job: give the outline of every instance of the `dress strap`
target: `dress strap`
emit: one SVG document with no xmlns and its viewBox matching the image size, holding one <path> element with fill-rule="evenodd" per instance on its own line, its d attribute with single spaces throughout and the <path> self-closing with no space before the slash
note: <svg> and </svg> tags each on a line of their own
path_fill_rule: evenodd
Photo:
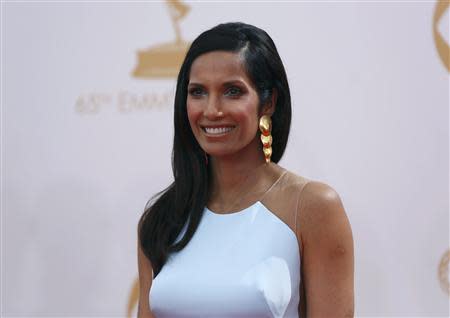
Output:
<svg viewBox="0 0 450 318">
<path fill-rule="evenodd" d="M 262 201 L 267 194 L 274 188 L 288 171 L 286 170 L 285 169 L 282 173 L 269 188 L 264 192 L 259 200 L 260 201 Z"/>
</svg>

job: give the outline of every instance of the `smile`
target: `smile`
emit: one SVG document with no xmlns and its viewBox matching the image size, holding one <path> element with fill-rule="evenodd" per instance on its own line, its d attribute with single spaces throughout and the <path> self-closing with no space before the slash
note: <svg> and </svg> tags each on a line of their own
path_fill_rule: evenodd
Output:
<svg viewBox="0 0 450 318">
<path fill-rule="evenodd" d="M 225 134 L 231 131 L 236 127 L 234 126 L 229 126 L 225 127 L 202 127 L 202 130 L 206 132 L 209 135 L 220 135 Z"/>
</svg>

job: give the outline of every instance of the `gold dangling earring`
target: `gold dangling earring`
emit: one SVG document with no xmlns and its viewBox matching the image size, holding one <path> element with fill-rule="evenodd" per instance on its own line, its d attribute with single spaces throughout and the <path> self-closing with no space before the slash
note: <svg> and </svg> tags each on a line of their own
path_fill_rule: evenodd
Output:
<svg viewBox="0 0 450 318">
<path fill-rule="evenodd" d="M 270 163 L 270 158 L 272 154 L 272 138 L 271 134 L 272 124 L 271 118 L 267 115 L 263 115 L 260 119 L 259 123 L 259 127 L 261 132 L 261 141 L 263 145 L 263 150 L 266 163 Z"/>
</svg>

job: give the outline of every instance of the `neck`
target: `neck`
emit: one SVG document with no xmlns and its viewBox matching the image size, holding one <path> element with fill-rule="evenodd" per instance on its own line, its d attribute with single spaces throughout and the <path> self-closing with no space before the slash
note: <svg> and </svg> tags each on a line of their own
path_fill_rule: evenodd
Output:
<svg viewBox="0 0 450 318">
<path fill-rule="evenodd" d="M 263 171 L 269 168 L 270 164 L 266 164 L 262 152 L 250 151 L 247 153 L 240 152 L 237 154 L 229 156 L 211 157 L 211 195 L 210 200 L 214 201 L 220 204 L 225 203 L 231 199 L 238 193 L 258 184 L 258 182 L 263 176 Z"/>
</svg>

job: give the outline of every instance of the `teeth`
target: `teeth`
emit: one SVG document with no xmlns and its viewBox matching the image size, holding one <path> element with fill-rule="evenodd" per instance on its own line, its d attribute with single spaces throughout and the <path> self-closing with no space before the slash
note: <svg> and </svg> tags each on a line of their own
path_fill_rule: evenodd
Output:
<svg viewBox="0 0 450 318">
<path fill-rule="evenodd" d="M 224 127 L 214 128 L 204 127 L 205 131 L 209 134 L 221 134 L 226 133 L 232 130 L 235 127 Z"/>
</svg>

